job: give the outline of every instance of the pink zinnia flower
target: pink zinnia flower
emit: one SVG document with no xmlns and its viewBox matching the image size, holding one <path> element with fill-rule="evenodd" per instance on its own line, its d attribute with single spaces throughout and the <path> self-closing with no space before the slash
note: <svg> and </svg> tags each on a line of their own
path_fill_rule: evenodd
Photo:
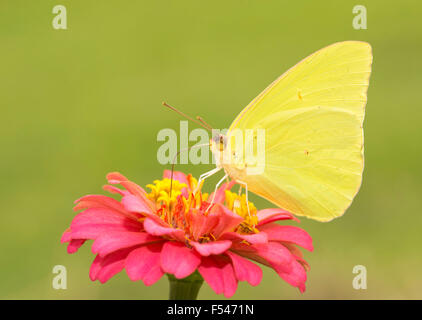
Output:
<svg viewBox="0 0 422 320">
<path fill-rule="evenodd" d="M 308 266 L 297 246 L 313 251 L 312 238 L 303 230 L 295 226 L 279 225 L 274 221 L 283 220 L 298 220 L 293 215 L 282 209 L 266 209 L 258 211 L 251 202 L 246 203 L 245 195 L 240 196 L 229 191 L 235 182 L 226 183 L 216 192 L 214 205 L 208 210 L 207 195 L 199 191 L 193 194 L 198 182 L 191 175 L 187 176 L 180 172 L 174 172 L 173 182 L 170 181 L 170 171 L 165 170 L 163 180 L 158 180 L 146 187 L 151 189 L 150 193 L 117 172 L 106 175 L 110 185 L 103 186 L 106 191 L 123 196 L 120 201 L 104 195 L 88 195 L 76 200 L 75 211 L 84 210 L 74 217 L 69 229 L 64 232 L 61 242 L 68 242 L 68 253 L 74 253 L 88 239 L 93 240 L 92 251 L 96 255 L 89 272 L 91 280 L 98 280 L 103 283 L 119 272 L 125 269 L 130 279 L 134 281 L 142 280 L 149 287 L 167 273 L 178 279 L 182 279 L 197 271 L 216 293 L 231 297 L 236 291 L 238 281 L 246 281 L 255 287 L 262 280 L 262 270 L 254 261 L 274 269 L 282 279 L 304 292 Z M 117 188 L 116 184 L 120 185 L 125 189 Z"/>
</svg>

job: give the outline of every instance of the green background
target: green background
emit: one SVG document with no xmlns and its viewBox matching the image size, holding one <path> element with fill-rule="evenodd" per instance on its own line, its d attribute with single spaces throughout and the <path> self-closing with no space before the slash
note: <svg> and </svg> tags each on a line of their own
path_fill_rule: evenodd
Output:
<svg viewBox="0 0 422 320">
<path fill-rule="evenodd" d="M 72 209 L 74 199 L 86 194 L 101 193 L 106 173 L 118 170 L 142 186 L 161 176 L 164 167 L 157 163 L 157 132 L 165 127 L 178 130 L 180 117 L 160 105 L 163 99 L 192 115 L 201 115 L 215 127 L 226 128 L 245 105 L 279 75 L 304 57 L 329 44 L 344 40 L 365 40 L 373 46 L 374 61 L 365 122 L 365 169 L 362 187 L 352 206 L 342 218 L 326 224 L 302 219 L 301 225 L 314 239 L 315 251 L 304 255 L 311 265 L 306 293 L 302 295 L 265 267 L 262 285 L 254 288 L 242 282 L 233 299 L 343 299 L 422 298 L 421 215 L 422 174 L 421 121 L 421 4 L 415 1 L 221 1 L 108 1 L 78 0 L 42 1 L 2 0 L 0 4 L 0 81 L 1 129 L 0 186 L 1 211 L 0 230 L 0 299 L 160 299 L 168 297 L 168 283 L 165 277 L 151 287 L 129 281 L 125 271 L 104 284 L 90 282 L 88 272 L 93 257 L 88 244 L 77 253 L 69 256 L 59 238 L 74 216 Z M 352 8 L 358 4 L 366 5 L 368 12 L 368 30 L 354 30 Z M 68 15 L 68 30 L 54 30 L 52 8 L 58 4 L 66 5 Z M 352 286 L 354 265 L 365 265 L 368 271 L 368 290 L 355 290 Z M 53 290 L 54 265 L 66 265 L 68 276 L 68 290 Z M 211 169 L 211 165 L 180 165 L 177 169 L 197 175 Z M 198 298 L 222 298 L 204 284 Z M 265 201 L 252 197 L 259 209 L 270 205 Z"/>
</svg>

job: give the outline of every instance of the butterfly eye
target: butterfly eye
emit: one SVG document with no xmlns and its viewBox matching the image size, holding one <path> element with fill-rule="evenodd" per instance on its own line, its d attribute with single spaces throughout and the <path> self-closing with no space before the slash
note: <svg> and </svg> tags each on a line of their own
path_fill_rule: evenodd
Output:
<svg viewBox="0 0 422 320">
<path fill-rule="evenodd" d="M 226 147 L 227 143 L 227 139 L 226 136 L 222 135 L 220 135 L 219 138 L 220 150 L 223 151 Z"/>
<path fill-rule="evenodd" d="M 221 151 L 223 151 L 225 147 L 226 143 L 226 140 L 224 135 L 223 135 L 220 134 L 213 137 L 212 140 L 217 146 L 217 148 Z"/>
<path fill-rule="evenodd" d="M 218 143 L 220 143 L 220 135 L 217 135 L 212 138 L 213 142 L 217 144 Z"/>
</svg>

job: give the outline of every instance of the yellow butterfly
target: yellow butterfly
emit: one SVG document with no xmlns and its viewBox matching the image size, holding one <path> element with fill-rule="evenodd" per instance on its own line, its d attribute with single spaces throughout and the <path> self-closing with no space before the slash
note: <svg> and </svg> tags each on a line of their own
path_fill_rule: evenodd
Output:
<svg viewBox="0 0 422 320">
<path fill-rule="evenodd" d="M 265 162 L 262 170 L 254 174 L 248 174 L 248 169 L 257 164 L 250 162 L 246 157 L 237 158 L 234 151 L 230 150 L 229 161 L 217 161 L 217 167 L 201 176 L 200 181 L 223 169 L 226 174 L 217 185 L 222 183 L 227 176 L 235 180 L 249 190 L 291 213 L 321 221 L 329 221 L 342 215 L 350 205 L 361 184 L 364 163 L 363 152 L 363 123 L 372 59 L 371 47 L 368 43 L 357 41 L 345 41 L 330 45 L 312 54 L 287 71 L 272 83 L 243 109 L 230 126 L 226 135 L 216 135 L 211 141 L 211 147 L 216 158 L 221 158 L 221 151 L 226 151 L 228 145 L 233 139 L 235 130 L 265 130 Z"/>
</svg>

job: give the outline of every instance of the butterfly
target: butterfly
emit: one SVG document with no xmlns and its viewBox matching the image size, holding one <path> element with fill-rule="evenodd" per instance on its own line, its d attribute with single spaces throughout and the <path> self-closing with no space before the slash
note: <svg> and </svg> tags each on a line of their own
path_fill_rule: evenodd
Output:
<svg viewBox="0 0 422 320">
<path fill-rule="evenodd" d="M 250 191 L 266 199 L 279 207 L 299 216 L 303 216 L 320 221 L 329 221 L 342 215 L 351 204 L 361 185 L 364 165 L 364 147 L 363 124 L 372 60 L 372 49 L 368 43 L 359 41 L 345 41 L 332 44 L 310 55 L 288 70 L 273 82 L 244 108 L 231 124 L 226 134 L 217 134 L 211 140 L 211 150 L 218 161 L 216 168 L 200 176 L 199 182 L 224 169 L 225 175 L 217 184 L 216 188 L 228 177 L 234 180 L 246 189 L 246 195 Z M 265 134 L 264 150 L 266 155 L 259 171 L 248 173 L 258 164 L 244 156 L 239 157 L 229 146 L 234 139 L 235 133 L 248 131 L 255 132 L 261 129 Z M 229 149 L 227 161 L 221 161 L 222 154 Z"/>
</svg>

